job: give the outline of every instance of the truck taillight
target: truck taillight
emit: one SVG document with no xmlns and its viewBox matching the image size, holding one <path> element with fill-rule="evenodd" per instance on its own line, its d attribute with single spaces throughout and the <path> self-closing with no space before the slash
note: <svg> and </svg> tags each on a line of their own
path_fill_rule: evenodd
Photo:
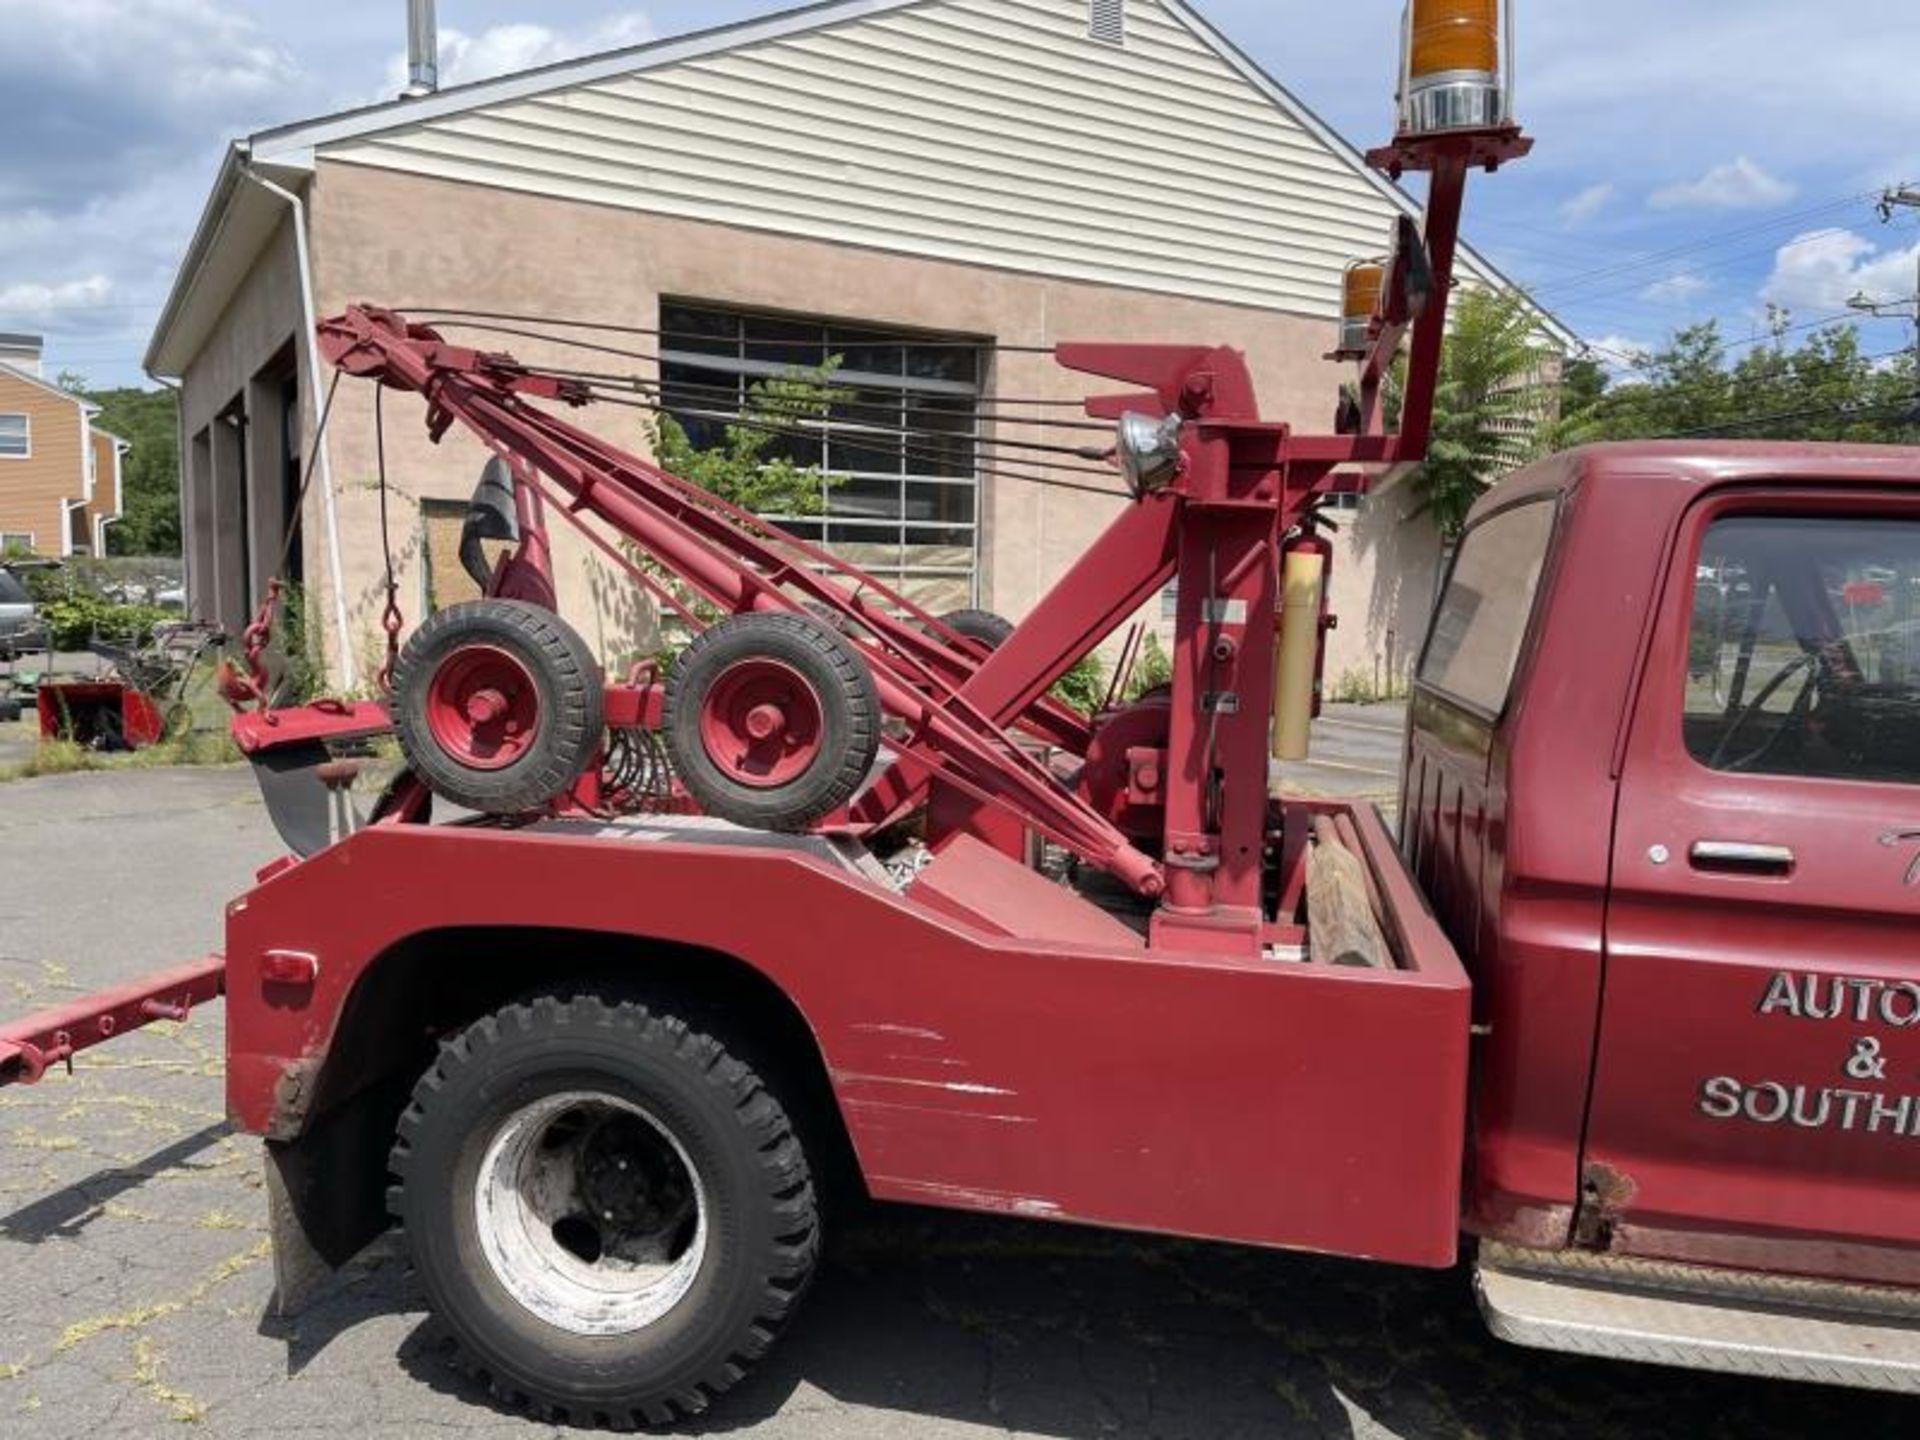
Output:
<svg viewBox="0 0 1920 1440">
<path fill-rule="evenodd" d="M 1404 25 L 1399 131 L 1405 135 L 1494 128 L 1510 123 L 1511 0 L 1410 0 Z"/>
<path fill-rule="evenodd" d="M 1344 354 L 1364 355 L 1368 348 L 1370 323 L 1378 308 L 1385 281 L 1386 267 L 1381 261 L 1369 260 L 1352 263 L 1345 272 L 1339 351 Z"/>
</svg>

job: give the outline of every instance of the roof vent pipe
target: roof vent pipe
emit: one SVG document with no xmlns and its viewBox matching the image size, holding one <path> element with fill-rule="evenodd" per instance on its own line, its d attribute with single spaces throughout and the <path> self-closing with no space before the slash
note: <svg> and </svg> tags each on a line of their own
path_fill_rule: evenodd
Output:
<svg viewBox="0 0 1920 1440">
<path fill-rule="evenodd" d="M 438 90 L 438 44 L 434 0 L 408 0 L 409 17 L 408 38 L 408 83 L 403 95 L 411 99 L 432 94 Z"/>
</svg>

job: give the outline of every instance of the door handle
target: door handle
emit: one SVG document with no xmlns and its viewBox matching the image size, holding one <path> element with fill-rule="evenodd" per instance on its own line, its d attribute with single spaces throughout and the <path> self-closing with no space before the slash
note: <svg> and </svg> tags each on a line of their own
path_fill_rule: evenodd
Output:
<svg viewBox="0 0 1920 1440">
<path fill-rule="evenodd" d="M 1690 859 L 1695 869 L 1727 873 L 1762 875 L 1785 875 L 1792 872 L 1795 862 L 1794 852 L 1789 847 L 1771 844 L 1703 839 L 1695 842 L 1690 849 Z"/>
</svg>

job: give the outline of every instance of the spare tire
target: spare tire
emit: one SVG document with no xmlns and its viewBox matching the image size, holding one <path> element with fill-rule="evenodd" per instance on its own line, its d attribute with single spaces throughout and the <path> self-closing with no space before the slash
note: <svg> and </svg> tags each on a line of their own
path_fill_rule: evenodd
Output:
<svg viewBox="0 0 1920 1440">
<path fill-rule="evenodd" d="M 515 814 L 539 808 L 566 792 L 598 754 L 604 735 L 604 684 L 600 669 L 585 641 L 553 611 L 519 600 L 486 599 L 443 609 L 425 622 L 403 649 L 393 678 L 393 720 L 407 762 L 434 793 L 456 805 L 485 813 Z"/>
<path fill-rule="evenodd" d="M 883 715 L 874 680 L 864 658 L 849 640 L 810 616 L 797 613 L 756 613 L 730 617 L 707 629 L 680 655 L 666 688 L 662 727 L 677 776 L 708 814 L 756 829 L 798 832 L 846 804 L 856 794 L 876 759 Z"/>
<path fill-rule="evenodd" d="M 996 650 L 1013 633 L 1014 627 L 1012 623 L 996 613 L 981 609 L 963 609 L 938 617 L 943 625 L 965 637 L 979 642 L 989 652 Z"/>
</svg>

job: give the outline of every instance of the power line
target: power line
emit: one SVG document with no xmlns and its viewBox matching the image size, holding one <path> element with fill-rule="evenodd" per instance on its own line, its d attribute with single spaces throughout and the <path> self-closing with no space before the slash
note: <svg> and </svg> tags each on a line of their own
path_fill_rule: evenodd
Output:
<svg viewBox="0 0 1920 1440">
<path fill-rule="evenodd" d="M 1812 232 L 1781 245 L 1746 251 L 1720 258 L 1719 264 L 1736 265 L 1742 262 L 1767 256 L 1777 257 L 1797 248 L 1851 232 L 1844 227 L 1835 226 Z M 1557 297 L 1556 303 L 1562 305 L 1594 306 L 1617 300 L 1624 296 L 1638 295 L 1651 286 L 1663 283 L 1660 279 L 1649 280 L 1642 275 L 1626 285 L 1589 294 Z M 1682 275 L 1692 273 L 1692 267 L 1686 267 L 1675 273 Z"/>
<path fill-rule="evenodd" d="M 1825 327 L 1837 327 L 1840 322 L 1858 320 L 1851 311 L 1843 311 L 1802 322 L 1795 323 L 1764 332 L 1753 332 L 1743 337 L 1722 337 L 1722 346 L 1728 350 L 1756 348 L 1779 336 Z M 1644 359 L 1658 352 L 1650 351 L 1637 355 L 1589 342 L 1582 342 L 1586 349 L 1613 356 L 1637 371 L 1644 368 Z"/>
<path fill-rule="evenodd" d="M 1830 417 L 1851 419 L 1890 410 L 1902 410 L 1920 403 L 1920 390 L 1906 397 L 1857 405 L 1829 405 L 1730 420 L 1695 429 L 1675 432 L 1665 438 L 1691 438 L 1715 435 L 1728 430 L 1742 430 L 1807 418 Z"/>
<path fill-rule="evenodd" d="M 1678 257 L 1716 248 L 1730 241 L 1786 226 L 1876 197 L 1877 191 L 1853 192 L 1822 204 L 1750 224 L 1712 233 L 1692 241 L 1635 256 L 1623 261 L 1547 282 L 1535 288 L 1535 295 L 1575 289 L 1591 281 L 1650 267 Z"/>
</svg>

